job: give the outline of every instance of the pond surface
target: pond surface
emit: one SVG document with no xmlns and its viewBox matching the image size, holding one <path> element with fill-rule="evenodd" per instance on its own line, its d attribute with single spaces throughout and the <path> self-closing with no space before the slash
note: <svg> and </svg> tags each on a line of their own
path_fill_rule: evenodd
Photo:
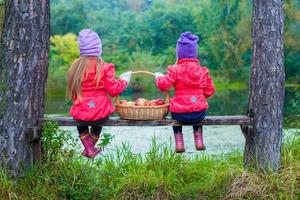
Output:
<svg viewBox="0 0 300 200">
<path fill-rule="evenodd" d="M 155 139 L 156 144 L 168 147 L 174 150 L 174 139 L 172 129 L 171 127 L 161 126 L 155 127 L 103 127 L 102 133 L 107 133 L 113 136 L 111 142 L 102 153 L 102 155 L 113 153 L 119 147 L 125 145 L 130 147 L 132 153 L 144 155 L 149 152 Z M 196 151 L 194 145 L 194 141 L 191 127 L 185 126 L 183 129 L 186 152 L 182 154 L 189 157 L 193 157 L 199 155 L 211 155 L 215 156 L 224 155 L 237 151 L 243 153 L 245 140 L 242 134 L 239 126 L 204 126 L 203 130 L 204 134 L 204 142 L 206 147 L 206 151 Z M 78 138 L 76 127 L 60 127 L 62 129 L 70 132 L 74 138 L 77 138 L 75 151 L 79 154 L 83 149 L 83 148 Z M 294 129 L 286 129 L 284 132 L 284 140 L 292 139 L 296 134 L 300 134 L 300 130 Z"/>
<path fill-rule="evenodd" d="M 170 145 L 172 149 L 174 141 L 171 127 L 165 127 L 104 127 L 102 133 L 108 133 L 114 136 L 110 146 L 111 149 L 115 149 L 116 147 L 126 143 L 130 146 L 133 153 L 138 153 L 145 154 L 150 150 L 153 138 L 155 137 L 158 144 Z M 215 155 L 226 154 L 233 151 L 238 151 L 242 152 L 244 147 L 244 139 L 239 126 L 204 126 L 204 140 L 206 148 L 205 154 Z M 248 100 L 248 89 L 243 90 L 229 90 L 217 91 L 215 95 L 209 99 L 209 104 L 208 115 L 243 115 L 246 113 Z M 64 96 L 58 96 L 54 97 L 46 97 L 46 114 L 63 114 L 68 115 L 69 107 L 71 107 L 67 104 Z M 139 97 L 143 97 L 149 99 L 164 98 L 164 95 L 158 92 L 147 93 L 133 92 L 128 88 L 120 97 L 120 99 L 134 100 Z M 195 155 L 202 153 L 195 151 L 192 131 L 192 127 L 186 125 L 183 130 L 185 141 L 186 150 L 185 154 L 190 155 Z M 290 106 L 290 102 L 295 101 L 297 88 L 287 88 L 286 92 L 285 107 L 285 115 L 287 116 L 293 110 Z M 75 127 L 62 127 L 62 128 L 71 132 L 74 137 L 78 137 L 78 134 Z M 290 129 L 284 131 L 286 136 L 292 136 L 297 130 Z"/>
</svg>

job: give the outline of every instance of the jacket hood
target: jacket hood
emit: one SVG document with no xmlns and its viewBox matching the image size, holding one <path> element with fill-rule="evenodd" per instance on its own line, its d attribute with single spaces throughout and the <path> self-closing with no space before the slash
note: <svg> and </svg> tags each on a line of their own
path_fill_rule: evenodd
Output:
<svg viewBox="0 0 300 200">
<path fill-rule="evenodd" d="M 182 77 L 186 85 L 190 87 L 206 87 L 207 79 L 208 78 L 206 78 L 209 71 L 206 67 L 202 67 L 199 63 L 200 62 L 185 62 L 181 64 L 180 65 L 180 72 L 181 70 L 183 75 Z"/>
</svg>

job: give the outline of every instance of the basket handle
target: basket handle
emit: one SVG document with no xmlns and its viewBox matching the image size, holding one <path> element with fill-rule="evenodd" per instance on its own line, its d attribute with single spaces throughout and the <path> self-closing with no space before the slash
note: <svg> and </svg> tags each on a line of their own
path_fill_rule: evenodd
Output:
<svg viewBox="0 0 300 200">
<path fill-rule="evenodd" d="M 147 71 L 134 71 L 133 70 L 132 75 L 137 74 L 145 74 L 155 77 L 155 74 L 153 72 Z M 168 92 L 164 92 L 166 96 L 165 99 L 166 103 L 169 103 L 170 99 L 169 92 L 167 91 Z M 116 105 L 119 105 L 120 103 L 119 99 L 119 95 L 117 95 L 115 101 Z"/>
<path fill-rule="evenodd" d="M 132 75 L 135 74 L 145 74 L 153 76 L 154 76 L 156 75 L 152 72 L 146 71 L 136 71 L 132 72 Z"/>
</svg>

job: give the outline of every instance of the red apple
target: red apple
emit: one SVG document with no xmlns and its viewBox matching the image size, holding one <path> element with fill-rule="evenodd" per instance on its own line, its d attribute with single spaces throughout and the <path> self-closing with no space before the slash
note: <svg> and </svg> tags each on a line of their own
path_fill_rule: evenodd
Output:
<svg viewBox="0 0 300 200">
<path fill-rule="evenodd" d="M 121 100 L 120 102 L 120 106 L 121 105 L 127 106 L 128 104 L 129 103 L 125 100 Z"/>
<path fill-rule="evenodd" d="M 135 103 L 135 105 L 140 106 L 144 106 L 144 105 L 147 100 L 143 98 L 138 98 Z"/>
<path fill-rule="evenodd" d="M 150 106 L 156 106 L 156 100 L 151 100 L 150 102 Z"/>
<path fill-rule="evenodd" d="M 165 103 L 163 99 L 160 98 L 156 100 L 156 105 L 164 105 Z"/>
<path fill-rule="evenodd" d="M 145 101 L 144 106 L 150 106 L 150 103 L 152 102 L 148 101 Z"/>
<path fill-rule="evenodd" d="M 126 104 L 128 102 L 126 100 L 122 100 L 121 99 L 120 104 Z"/>
</svg>

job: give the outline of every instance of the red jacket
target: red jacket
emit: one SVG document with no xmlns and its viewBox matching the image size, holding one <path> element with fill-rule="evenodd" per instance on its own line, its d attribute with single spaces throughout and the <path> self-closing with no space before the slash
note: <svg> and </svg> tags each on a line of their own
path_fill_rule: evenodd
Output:
<svg viewBox="0 0 300 200">
<path fill-rule="evenodd" d="M 193 112 L 202 111 L 208 109 L 208 104 L 206 100 L 208 97 L 214 94 L 215 90 L 211 77 L 208 75 L 209 71 L 206 67 L 201 66 L 198 59 L 181 59 L 174 65 L 168 67 L 167 75 L 156 78 L 156 84 L 158 88 L 162 91 L 168 91 L 173 85 L 175 89 L 174 97 L 170 101 L 170 111 L 177 113 Z"/>
<path fill-rule="evenodd" d="M 110 63 L 105 63 L 102 65 L 100 82 L 98 86 L 96 86 L 96 60 L 92 58 L 91 64 L 87 70 L 87 73 L 84 73 L 81 87 L 82 95 L 82 100 L 80 101 L 77 99 L 73 99 L 73 104 L 70 110 L 70 113 L 73 118 L 77 120 L 88 121 L 95 121 L 109 116 L 115 110 L 113 105 L 108 95 L 115 96 L 119 94 L 124 90 L 128 83 L 124 80 L 115 80 L 115 72 L 114 65 Z"/>
</svg>

